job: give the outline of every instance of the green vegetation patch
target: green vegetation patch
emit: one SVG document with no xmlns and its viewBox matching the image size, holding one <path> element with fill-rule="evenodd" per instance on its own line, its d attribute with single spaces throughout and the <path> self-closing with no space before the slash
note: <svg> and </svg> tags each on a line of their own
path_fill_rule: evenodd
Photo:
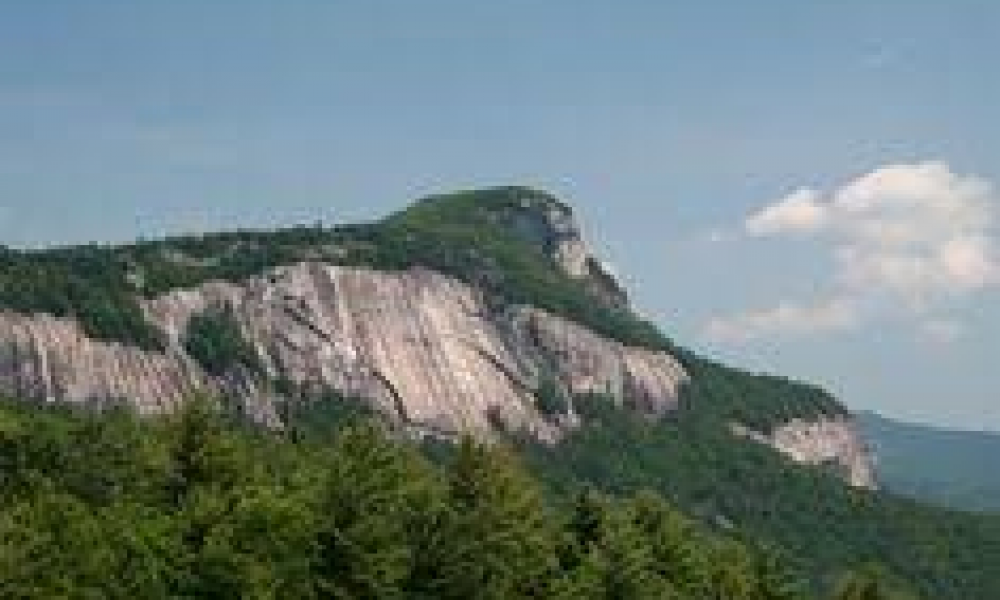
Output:
<svg viewBox="0 0 1000 600">
<path fill-rule="evenodd" d="M 258 373 L 262 372 L 263 368 L 256 350 L 244 337 L 234 313 L 230 308 L 213 308 L 191 316 L 184 337 L 184 348 L 209 374 L 220 376 L 230 373 L 235 369 L 242 367 Z"/>
<path fill-rule="evenodd" d="M 44 313 L 77 320 L 88 335 L 97 339 L 118 341 L 150 350 L 162 349 L 164 341 L 162 334 L 147 321 L 135 297 L 135 290 L 125 277 L 127 269 L 120 256 L 111 248 L 92 245 L 45 251 L 17 251 L 0 247 L 0 309 L 23 313 Z"/>
<path fill-rule="evenodd" d="M 714 423 L 738 423 L 764 433 L 769 433 L 776 427 L 796 418 L 813 419 L 824 416 L 828 417 L 847 416 L 849 411 L 831 395 L 820 387 L 779 376 L 752 373 L 724 365 L 682 349 L 676 355 L 690 376 L 690 381 L 682 387 L 681 400 L 682 408 L 680 418 L 693 419 Z"/>
</svg>

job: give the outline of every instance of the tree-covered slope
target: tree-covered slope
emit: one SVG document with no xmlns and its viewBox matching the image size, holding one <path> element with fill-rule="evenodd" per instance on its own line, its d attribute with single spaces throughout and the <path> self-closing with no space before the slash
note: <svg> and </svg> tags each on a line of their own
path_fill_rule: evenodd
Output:
<svg viewBox="0 0 1000 600">
<path fill-rule="evenodd" d="M 574 399 L 583 425 L 557 445 L 516 444 L 550 496 L 547 509 L 530 500 L 526 512 L 553 511 L 541 542 L 520 529 L 512 540 L 496 539 L 497 562 L 480 564 L 469 557 L 489 528 L 506 524 L 514 509 L 481 503 L 512 483 L 455 481 L 449 466 L 439 471 L 408 454 L 399 462 L 339 464 L 336 453 L 350 451 L 335 440 L 309 441 L 336 426 L 298 411 L 305 407 L 338 407 L 277 381 L 263 382 L 286 401 L 278 406 L 289 443 L 273 435 L 240 430 L 188 430 L 182 421 L 141 423 L 119 415 L 108 421 L 75 415 L 7 409 L 0 430 L 0 468 L 8 501 L 0 526 L 6 557 L 35 567 L 19 572 L 45 579 L 47 563 L 78 576 L 101 595 L 126 595 L 141 585 L 165 595 L 197 595 L 226 586 L 262 596 L 296 597 L 300 581 L 315 595 L 398 597 L 468 597 L 469 574 L 498 579 L 493 597 L 527 594 L 525 586 L 546 585 L 544 597 L 799 597 L 768 594 L 772 555 L 752 548 L 771 545 L 787 555 L 782 561 L 813 594 L 825 593 L 843 572 L 877 562 L 930 598 L 1000 598 L 1000 524 L 997 519 L 932 508 L 884 494 L 852 489 L 822 468 L 797 466 L 766 447 L 732 435 L 734 422 L 766 434 L 790 420 L 846 415 L 846 409 L 825 391 L 801 382 L 734 369 L 686 351 L 586 279 L 566 273 L 524 212 L 566 207 L 544 193 L 522 188 L 494 188 L 427 198 L 380 222 L 357 226 L 295 228 L 272 232 L 237 232 L 143 242 L 121 247 L 94 246 L 37 251 L 0 250 L 0 310 L 47 313 L 76 318 L 91 336 L 159 351 L 163 334 L 143 318 L 140 300 L 214 280 L 241 281 L 276 266 L 308 261 L 385 270 L 426 267 L 476 287 L 499 316 L 515 305 L 529 304 L 570 319 L 623 344 L 670 352 L 689 374 L 678 410 L 658 422 L 609 407 L 632 403 Z M 182 342 L 209 373 L 257 369 L 254 351 L 226 312 L 196 318 Z M 628 498 L 642 489 L 654 489 L 694 520 L 682 529 L 698 540 L 691 574 L 675 553 L 677 533 L 647 532 L 653 539 L 634 539 L 639 523 Z M 573 512 L 581 488 L 590 486 L 613 495 L 614 517 Z M 137 561 L 142 584 L 101 578 Z M 372 506 L 379 523 L 358 523 L 360 506 Z M 43 557 L 63 543 L 71 550 L 45 563 Z M 81 558 L 72 549 L 89 544 L 100 550 Z M 395 480 L 412 480 L 419 490 L 414 497 Z M 455 540 L 427 538 L 442 526 Z M 377 580 L 356 581 L 353 569 L 352 564 Z M 522 474 L 510 476 L 529 487 L 536 485 Z M 524 551 L 538 559 L 526 565 L 518 555 Z M 400 523 L 386 524 L 388 514 L 403 515 Z M 514 511 L 514 516 L 536 524 L 539 519 Z M 83 541 L 77 543 L 59 536 L 66 530 Z M 410 521 L 411 511 L 437 505 Z M 392 567 L 391 577 L 380 570 L 383 558 Z M 705 588 L 726 581 L 739 588 Z M 394 484 L 378 480 L 384 467 Z M 565 403 L 545 404 L 559 414 Z"/>
<path fill-rule="evenodd" d="M 486 448 L 465 440 L 436 467 L 405 442 L 390 439 L 381 427 L 356 421 L 343 428 L 341 418 L 323 420 L 320 428 L 301 427 L 293 439 L 237 426 L 205 402 L 193 402 L 168 420 L 143 421 L 124 410 L 97 415 L 64 409 L 26 410 L 23 406 L 0 404 L 0 594 L 4 598 L 455 598 L 654 599 L 673 598 L 781 599 L 883 597 L 899 584 L 865 569 L 840 580 L 837 596 L 814 595 L 784 554 L 730 532 L 713 532 L 681 514 L 669 501 L 650 493 L 614 498 L 590 492 L 555 499 L 502 447 Z"/>
<path fill-rule="evenodd" d="M 873 413 L 860 413 L 859 420 L 872 445 L 880 478 L 886 488 L 900 494 L 961 509 L 1000 511 L 1000 469 L 996 463 L 1000 453 L 1000 434 L 995 433 L 952 430 L 891 420 Z"/>
<path fill-rule="evenodd" d="M 740 389 L 721 382 L 714 386 L 688 390 L 683 411 L 664 421 L 651 422 L 624 411 L 609 409 L 608 402 L 593 402 L 585 425 L 555 448 L 526 443 L 522 447 L 536 473 L 556 489 L 568 492 L 586 484 L 614 494 L 630 494 L 646 488 L 662 494 L 684 510 L 726 531 L 734 528 L 752 539 L 780 546 L 820 589 L 841 572 L 868 563 L 879 563 L 906 580 L 925 598 L 995 598 L 1000 592 L 1000 516 L 979 516 L 926 505 L 890 494 L 848 487 L 835 474 L 790 463 L 766 447 L 734 436 L 720 426 L 713 414 L 699 409 L 719 394 L 740 395 Z"/>
</svg>

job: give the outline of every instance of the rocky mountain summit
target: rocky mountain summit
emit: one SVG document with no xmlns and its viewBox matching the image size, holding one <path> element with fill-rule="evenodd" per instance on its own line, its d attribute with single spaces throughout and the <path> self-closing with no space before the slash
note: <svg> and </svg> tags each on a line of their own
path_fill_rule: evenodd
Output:
<svg viewBox="0 0 1000 600">
<path fill-rule="evenodd" d="M 523 431 L 552 444 L 580 423 L 577 401 L 596 398 L 655 419 L 678 410 L 693 375 L 682 352 L 633 314 L 626 291 L 585 240 L 572 209 L 550 196 L 523 188 L 500 188 L 426 199 L 379 223 L 335 229 L 299 228 L 285 232 L 230 234 L 156 242 L 118 248 L 90 248 L 2 254 L 0 305 L 0 393 L 41 402 L 96 404 L 126 401 L 143 413 L 169 411 L 199 390 L 237 398 L 246 414 L 270 426 L 283 427 L 286 403 L 326 389 L 359 399 L 412 433 L 451 437 L 465 431 L 488 437 L 499 431 Z M 801 463 L 836 463 L 852 485 L 874 485 L 869 457 L 852 421 L 839 406 L 833 414 L 795 409 L 793 403 L 761 424 L 730 417 L 730 425 Z M 68 300 L 40 304 L 32 286 L 46 291 L 64 284 Z M 86 281 L 75 266 L 82 263 L 96 274 Z"/>
</svg>

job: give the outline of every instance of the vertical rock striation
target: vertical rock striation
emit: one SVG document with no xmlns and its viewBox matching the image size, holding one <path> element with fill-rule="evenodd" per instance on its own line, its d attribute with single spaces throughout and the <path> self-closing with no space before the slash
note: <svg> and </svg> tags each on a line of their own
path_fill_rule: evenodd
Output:
<svg viewBox="0 0 1000 600">
<path fill-rule="evenodd" d="M 75 321 L 44 315 L 25 315 L 9 312 L 0 312 L 0 392 L 19 397 L 50 402 L 59 401 L 77 403 L 131 401 L 141 413 L 147 414 L 170 410 L 196 389 L 209 388 L 213 385 L 193 362 L 183 355 L 145 352 L 136 348 L 89 339 Z"/>
<path fill-rule="evenodd" d="M 177 290 L 144 303 L 145 314 L 169 339 L 166 352 L 159 353 L 87 339 L 72 320 L 7 313 L 0 314 L 0 390 L 26 398 L 80 402 L 119 398 L 132 402 L 143 412 L 167 411 L 196 389 L 237 391 L 254 413 L 267 422 L 275 417 L 261 381 L 280 377 L 302 385 L 331 388 L 366 399 L 378 410 L 411 427 L 453 436 L 462 430 L 485 434 L 495 427 L 526 430 L 545 441 L 555 441 L 572 420 L 544 417 L 535 405 L 540 374 L 553 372 L 568 394 L 603 391 L 616 398 L 635 397 L 637 408 L 659 414 L 673 407 L 686 374 L 669 354 L 624 346 L 550 313 L 525 306 L 494 314 L 481 292 L 452 278 L 421 268 L 392 272 L 309 263 L 278 268 L 239 284 L 213 282 L 191 289 Z M 190 317 L 212 308 L 226 308 L 235 316 L 244 337 L 254 346 L 267 373 L 236 372 L 222 380 L 209 377 L 184 350 L 184 339 Z"/>
</svg>

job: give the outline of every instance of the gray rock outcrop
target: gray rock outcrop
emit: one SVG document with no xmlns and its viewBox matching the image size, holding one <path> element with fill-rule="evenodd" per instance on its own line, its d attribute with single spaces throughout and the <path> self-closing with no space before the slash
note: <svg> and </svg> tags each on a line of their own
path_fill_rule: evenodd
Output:
<svg viewBox="0 0 1000 600">
<path fill-rule="evenodd" d="M 639 409 L 658 414 L 673 408 L 686 374 L 674 358 L 665 353 L 627 347 L 545 311 L 521 306 L 495 315 L 479 290 L 422 267 L 394 273 L 301 262 L 237 284 L 213 282 L 191 289 L 176 290 L 143 304 L 148 318 L 169 337 L 168 349 L 159 353 L 88 339 L 73 321 L 42 315 L 0 314 L 0 389 L 26 398 L 82 402 L 105 398 L 130 400 L 145 414 L 170 409 L 195 389 L 238 389 L 264 422 L 275 418 L 259 380 L 245 372 L 219 381 L 206 374 L 184 350 L 184 337 L 190 317 L 211 308 L 227 307 L 234 314 L 245 338 L 255 347 L 269 378 L 284 378 L 297 384 L 327 387 L 368 400 L 378 410 L 412 428 L 447 434 L 469 431 L 485 434 L 497 426 L 530 431 L 541 440 L 554 441 L 572 422 L 572 406 L 564 417 L 541 414 L 534 398 L 542 373 L 552 374 L 568 395 L 587 392 L 606 392 L 609 398 L 635 397 Z"/>
<path fill-rule="evenodd" d="M 857 425 L 851 417 L 825 417 L 812 421 L 795 419 L 779 426 L 768 434 L 751 430 L 739 424 L 733 424 L 732 428 L 735 433 L 771 447 L 798 463 L 820 466 L 831 466 L 852 486 L 871 489 L 875 489 L 877 484 L 872 456 Z"/>
<path fill-rule="evenodd" d="M 211 387 L 212 383 L 191 360 L 184 356 L 146 352 L 136 348 L 88 338 L 76 322 L 43 314 L 26 315 L 10 312 L 0 312 L 0 393 L 37 401 L 87 403 L 130 401 L 141 413 L 153 413 L 171 409 L 196 389 Z"/>
<path fill-rule="evenodd" d="M 602 260 L 587 241 L 582 229 L 571 208 L 551 198 L 525 197 L 518 202 L 519 210 L 507 215 L 503 225 L 526 241 L 542 248 L 561 270 L 572 278 L 583 281 L 592 295 L 609 306 L 624 308 L 629 307 L 629 299 L 625 288 L 607 263 Z"/>
</svg>

